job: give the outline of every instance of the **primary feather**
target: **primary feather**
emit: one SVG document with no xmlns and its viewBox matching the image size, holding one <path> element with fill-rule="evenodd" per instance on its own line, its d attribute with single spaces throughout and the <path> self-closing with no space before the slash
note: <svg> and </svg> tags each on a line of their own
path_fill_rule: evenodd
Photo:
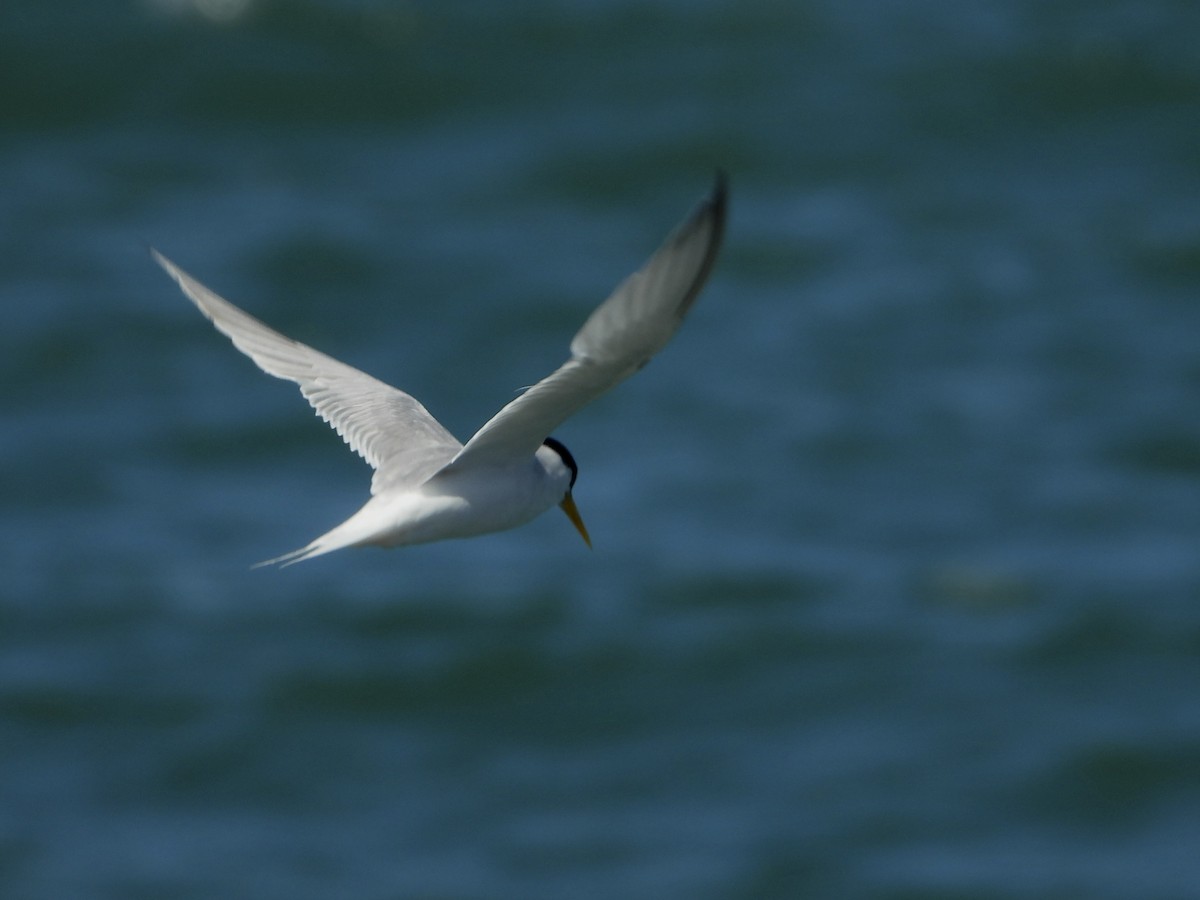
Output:
<svg viewBox="0 0 1200 900">
<path fill-rule="evenodd" d="M 279 333 L 205 287 L 156 250 L 150 252 L 208 319 L 267 374 L 295 382 L 321 418 L 330 424 L 344 440 L 376 470 L 371 489 L 373 495 L 385 489 L 423 483 L 458 453 L 462 446 L 414 397 L 357 369 Z"/>
</svg>

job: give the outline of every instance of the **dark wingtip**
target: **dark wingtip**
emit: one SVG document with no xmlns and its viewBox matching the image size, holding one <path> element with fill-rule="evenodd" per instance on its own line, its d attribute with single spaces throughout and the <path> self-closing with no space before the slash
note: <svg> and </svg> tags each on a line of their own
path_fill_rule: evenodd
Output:
<svg viewBox="0 0 1200 900">
<path fill-rule="evenodd" d="M 719 220 L 724 220 L 728 206 L 729 180 L 725 170 L 718 168 L 715 172 L 713 187 L 708 200 L 708 205 L 712 207 Z"/>
<path fill-rule="evenodd" d="M 715 172 L 714 184 L 710 194 L 700 205 L 686 223 L 679 227 L 677 234 L 682 234 L 706 226 L 710 227 L 711 231 L 704 259 L 699 268 L 691 287 L 684 296 L 678 308 L 678 314 L 682 317 L 692 305 L 710 274 L 724 239 L 728 207 L 728 177 L 723 169 L 718 168 Z"/>
<path fill-rule="evenodd" d="M 715 170 L 713 186 L 709 195 L 704 202 L 702 208 L 702 213 L 710 215 L 715 223 L 715 228 L 713 254 L 714 258 L 723 237 L 728 209 L 729 181 L 726 170 L 719 168 Z"/>
<path fill-rule="evenodd" d="M 724 169 L 716 168 L 714 178 L 714 183 L 711 196 L 713 203 L 724 203 L 728 192 L 728 187 L 729 179 L 727 173 Z"/>
</svg>

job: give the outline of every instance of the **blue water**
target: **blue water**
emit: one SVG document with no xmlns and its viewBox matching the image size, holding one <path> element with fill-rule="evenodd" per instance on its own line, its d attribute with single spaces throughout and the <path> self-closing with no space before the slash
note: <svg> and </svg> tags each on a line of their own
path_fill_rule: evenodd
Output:
<svg viewBox="0 0 1200 900">
<path fill-rule="evenodd" d="M 17 0 L 0 30 L 0 485 L 0 898 L 1182 898 L 1200 896 L 1200 61 L 1200 5 L 1183 2 L 534 2 Z M 590 552 L 557 511 L 509 534 L 395 551 L 347 551 L 281 571 L 248 565 L 305 543 L 359 507 L 370 475 L 288 384 L 264 376 L 212 329 L 147 256 L 151 244 L 273 326 L 412 392 L 461 439 L 564 358 L 573 329 L 705 193 L 718 166 L 731 174 L 728 241 L 711 282 L 675 342 L 645 370 L 558 431 L 581 464 L 576 498 L 596 544 Z"/>
</svg>

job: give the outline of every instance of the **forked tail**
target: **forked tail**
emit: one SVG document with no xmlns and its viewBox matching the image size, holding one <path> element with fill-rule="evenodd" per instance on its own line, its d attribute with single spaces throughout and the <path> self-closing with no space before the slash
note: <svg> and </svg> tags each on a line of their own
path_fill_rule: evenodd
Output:
<svg viewBox="0 0 1200 900">
<path fill-rule="evenodd" d="M 334 548 L 320 548 L 317 540 L 306 546 L 286 553 L 279 556 L 258 562 L 252 565 L 252 570 L 273 565 L 277 565 L 282 568 L 326 552 Z"/>
<path fill-rule="evenodd" d="M 370 543 L 374 533 L 361 511 L 356 515 L 302 547 L 279 556 L 256 563 L 251 568 L 258 568 L 274 565 L 284 567 L 343 548 Z"/>
</svg>

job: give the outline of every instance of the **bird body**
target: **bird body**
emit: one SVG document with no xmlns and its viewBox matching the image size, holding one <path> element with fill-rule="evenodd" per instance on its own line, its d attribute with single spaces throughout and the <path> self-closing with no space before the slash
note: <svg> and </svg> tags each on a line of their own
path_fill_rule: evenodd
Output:
<svg viewBox="0 0 1200 900">
<path fill-rule="evenodd" d="M 505 406 L 464 445 L 454 438 L 414 397 L 281 334 L 209 290 L 154 249 L 152 255 L 210 321 L 266 373 L 297 383 L 312 406 L 375 470 L 368 502 L 347 520 L 301 548 L 262 563 L 287 565 L 343 548 L 370 545 L 393 547 L 483 534 L 517 527 L 559 504 L 590 547 L 591 542 L 571 495 L 579 469 L 569 450 L 549 434 L 571 414 L 642 367 L 675 333 L 711 270 L 722 236 L 727 207 L 725 180 L 720 174 L 711 196 L 669 236 L 661 248 L 594 311 L 572 341 L 569 360 Z"/>
<path fill-rule="evenodd" d="M 478 535 L 516 528 L 561 502 L 570 489 L 570 472 L 555 452 L 543 446 L 534 456 L 507 466 L 491 466 L 464 472 L 442 471 L 415 488 L 398 488 L 378 493 L 346 521 L 304 547 L 257 565 L 297 562 L 343 548 L 361 546 L 396 547 Z"/>
</svg>

